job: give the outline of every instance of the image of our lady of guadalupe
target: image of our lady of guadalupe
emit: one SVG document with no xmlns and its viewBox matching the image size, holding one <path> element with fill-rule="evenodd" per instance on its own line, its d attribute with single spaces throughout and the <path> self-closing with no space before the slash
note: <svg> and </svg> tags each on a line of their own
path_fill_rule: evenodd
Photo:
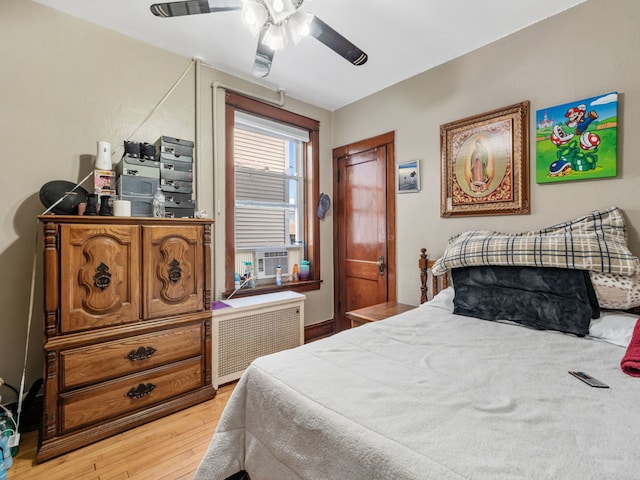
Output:
<svg viewBox="0 0 640 480">
<path fill-rule="evenodd" d="M 466 179 L 471 191 L 477 194 L 482 194 L 487 192 L 494 175 L 494 171 L 492 158 L 482 140 L 478 138 L 475 140 L 473 150 L 468 158 L 466 172 Z"/>
</svg>

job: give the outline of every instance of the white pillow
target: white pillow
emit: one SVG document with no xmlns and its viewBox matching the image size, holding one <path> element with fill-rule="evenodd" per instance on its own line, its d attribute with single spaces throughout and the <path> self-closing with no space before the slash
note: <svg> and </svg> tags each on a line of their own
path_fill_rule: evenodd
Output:
<svg viewBox="0 0 640 480">
<path fill-rule="evenodd" d="M 602 310 L 600 318 L 591 320 L 589 332 L 590 337 L 616 345 L 627 348 L 630 342 L 634 328 L 639 317 L 637 314 L 626 313 L 622 312 Z"/>
<path fill-rule="evenodd" d="M 454 304 L 453 302 L 455 294 L 453 287 L 449 286 L 437 294 L 429 301 L 423 304 L 423 306 L 429 306 L 443 309 L 448 311 L 452 313 L 454 309 Z"/>
</svg>

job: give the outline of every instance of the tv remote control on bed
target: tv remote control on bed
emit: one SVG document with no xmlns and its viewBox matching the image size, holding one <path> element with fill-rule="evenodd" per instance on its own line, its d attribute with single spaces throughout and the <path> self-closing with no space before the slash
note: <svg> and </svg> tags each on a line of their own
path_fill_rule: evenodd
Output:
<svg viewBox="0 0 640 480">
<path fill-rule="evenodd" d="M 609 386 L 602 382 L 587 374 L 583 372 L 577 371 L 569 371 L 569 373 L 585 383 L 593 387 L 600 388 L 609 388 Z"/>
</svg>

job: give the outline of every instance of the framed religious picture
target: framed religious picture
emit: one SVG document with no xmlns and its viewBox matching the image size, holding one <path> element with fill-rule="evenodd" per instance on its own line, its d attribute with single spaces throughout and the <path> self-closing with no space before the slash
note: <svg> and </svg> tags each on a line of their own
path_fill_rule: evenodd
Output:
<svg viewBox="0 0 640 480">
<path fill-rule="evenodd" d="M 441 153 L 441 217 L 522 214 L 530 214 L 529 193 L 529 100 L 516 104 L 442 125 L 440 129 Z"/>
<path fill-rule="evenodd" d="M 405 193 L 420 192 L 420 165 L 419 160 L 414 160 L 409 162 L 398 164 L 397 169 L 397 193 Z"/>
</svg>

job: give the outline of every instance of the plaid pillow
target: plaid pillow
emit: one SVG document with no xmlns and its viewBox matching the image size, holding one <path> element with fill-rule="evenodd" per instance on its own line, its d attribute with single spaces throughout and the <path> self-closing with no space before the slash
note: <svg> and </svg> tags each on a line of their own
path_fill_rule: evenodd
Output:
<svg viewBox="0 0 640 480">
<path fill-rule="evenodd" d="M 469 231 L 450 238 L 443 256 L 436 261 L 432 269 L 433 275 L 442 275 L 449 269 L 460 267 L 486 265 L 551 267 L 593 271 L 621 275 L 632 275 L 640 271 L 640 263 L 637 257 L 631 254 L 627 246 L 627 236 L 623 216 L 615 206 L 605 210 L 592 212 L 576 219 L 536 231 L 513 234 L 484 231 Z"/>
</svg>

